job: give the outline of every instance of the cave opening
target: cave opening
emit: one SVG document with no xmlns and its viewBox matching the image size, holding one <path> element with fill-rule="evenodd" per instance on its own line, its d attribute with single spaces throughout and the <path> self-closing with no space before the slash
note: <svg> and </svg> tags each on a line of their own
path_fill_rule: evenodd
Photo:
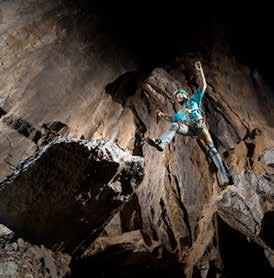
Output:
<svg viewBox="0 0 274 278">
<path fill-rule="evenodd" d="M 274 276 L 274 271 L 271 267 L 267 259 L 264 254 L 264 250 L 259 246 L 251 241 L 249 242 L 246 237 L 226 224 L 226 223 L 218 217 L 218 225 L 219 243 L 220 253 L 223 264 L 225 276 L 226 278 L 249 277 L 260 277 L 269 278 Z"/>
</svg>

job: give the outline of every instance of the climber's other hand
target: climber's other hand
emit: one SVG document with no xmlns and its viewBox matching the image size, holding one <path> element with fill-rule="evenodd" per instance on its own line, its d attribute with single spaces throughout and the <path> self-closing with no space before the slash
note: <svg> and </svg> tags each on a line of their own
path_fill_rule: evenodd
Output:
<svg viewBox="0 0 274 278">
<path fill-rule="evenodd" d="M 158 117 L 161 118 L 163 118 L 164 114 L 162 111 L 158 110 L 156 112 Z"/>
</svg>

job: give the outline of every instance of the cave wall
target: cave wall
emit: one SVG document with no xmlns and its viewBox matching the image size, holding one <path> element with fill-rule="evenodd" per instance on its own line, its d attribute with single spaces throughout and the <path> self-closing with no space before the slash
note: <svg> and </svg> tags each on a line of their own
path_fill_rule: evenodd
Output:
<svg viewBox="0 0 274 278">
<path fill-rule="evenodd" d="M 0 27 L 1 41 L 1 66 L 0 70 L 1 104 L 1 124 L 5 130 L 1 146 L 3 153 L 1 165 L 1 177 L 11 173 L 12 166 L 16 166 L 19 161 L 32 153 L 44 130 L 42 126 L 57 120 L 70 127 L 69 135 L 90 138 L 110 115 L 117 122 L 119 118 L 127 117 L 132 123 L 133 117 L 131 112 L 123 109 L 119 103 L 112 102 L 111 96 L 104 93 L 105 86 L 123 74 L 136 68 L 134 61 L 126 52 L 114 46 L 97 24 L 95 16 L 81 17 L 81 11 L 74 7 L 70 7 L 66 1 L 1 1 L 1 23 Z M 124 147 L 130 139 L 132 131 L 128 131 L 129 136 L 121 142 Z M 19 132 L 18 136 L 13 135 L 15 129 Z"/>
<path fill-rule="evenodd" d="M 221 261 L 219 252 L 215 202 L 216 196 L 221 192 L 213 165 L 208 160 L 202 148 L 195 139 L 177 136 L 164 153 L 160 153 L 145 143 L 145 136 L 157 137 L 169 126 L 165 121 L 157 122 L 155 114 L 157 108 L 172 113 L 175 107 L 172 97 L 173 90 L 181 86 L 193 92 L 198 85 L 193 69 L 194 62 L 198 59 L 202 61 L 209 86 L 203 104 L 213 138 L 227 165 L 234 180 L 246 170 L 257 175 L 273 175 L 273 161 L 269 154 L 274 145 L 273 112 L 274 99 L 272 90 L 263 79 L 259 72 L 239 63 L 230 50 L 222 41 L 216 41 L 206 54 L 198 52 L 178 56 L 172 65 L 159 67 L 148 73 L 141 70 L 142 66 L 130 51 L 112 43 L 111 39 L 101 26 L 97 16 L 83 15 L 81 10 L 62 1 L 24 1 L 14 0 L 1 2 L 1 17 L 0 34 L 1 38 L 0 95 L 1 157 L 1 178 L 10 174 L 18 162 L 32 154 L 51 138 L 64 136 L 89 139 L 105 138 L 125 148 L 135 155 L 143 156 L 145 163 L 145 175 L 142 183 L 136 192 L 107 225 L 101 235 L 111 237 L 139 229 L 144 233 L 148 244 L 158 256 L 168 259 L 167 252 L 194 272 L 198 269 L 206 274 L 212 264 L 221 269 Z M 272 209 L 272 198 L 262 201 L 262 213 Z M 62 126 L 55 131 L 53 123 L 58 123 Z M 159 249 L 156 242 L 162 244 Z"/>
</svg>

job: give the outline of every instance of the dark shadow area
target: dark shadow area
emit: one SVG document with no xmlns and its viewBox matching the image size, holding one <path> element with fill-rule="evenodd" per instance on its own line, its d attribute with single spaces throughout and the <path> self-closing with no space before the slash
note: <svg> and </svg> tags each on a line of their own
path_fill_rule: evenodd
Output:
<svg viewBox="0 0 274 278">
<path fill-rule="evenodd" d="M 186 1 L 172 1 L 171 3 L 155 1 L 118 1 L 113 2 L 101 0 L 88 1 L 84 0 L 76 1 L 84 13 L 96 15 L 101 24 L 101 28 L 112 36 L 112 42 L 124 48 L 131 50 L 142 63 L 144 68 L 150 69 L 174 61 L 175 57 L 183 54 L 197 52 L 202 55 L 209 54 L 214 49 L 216 41 L 223 40 L 227 42 L 240 62 L 248 65 L 253 69 L 258 69 L 268 81 L 272 81 L 272 71 L 271 67 L 274 60 L 273 49 L 274 44 L 270 36 L 272 32 L 271 11 L 267 6 L 250 4 L 247 9 L 236 7 L 231 3 L 223 3 L 219 6 L 208 2 L 204 4 Z"/>
<path fill-rule="evenodd" d="M 264 255 L 264 251 L 261 247 L 257 245 L 252 242 L 248 242 L 245 236 L 230 227 L 224 222 L 219 218 L 218 221 L 219 223 L 218 228 L 220 252 L 224 267 L 225 278 L 260 277 L 269 278 L 274 277 L 274 271 L 271 267 L 268 261 Z"/>
<path fill-rule="evenodd" d="M 83 11 L 88 14 L 96 14 L 101 24 L 101 28 L 112 36 L 112 40 L 115 44 L 131 50 L 134 54 L 142 63 L 144 67 L 148 69 L 168 62 L 173 59 L 175 54 L 181 50 L 188 51 L 199 50 L 199 43 L 193 44 L 195 37 L 203 28 L 203 26 L 208 25 L 204 20 L 201 10 L 196 10 L 195 15 L 185 9 L 181 10 L 181 3 L 177 1 L 170 5 L 164 2 L 149 1 L 117 1 L 113 2 L 107 1 L 93 1 L 79 0 L 78 2 Z"/>
<path fill-rule="evenodd" d="M 272 9 L 263 5 L 256 5 L 253 10 L 249 9 L 244 12 L 239 11 L 232 14 L 224 14 L 221 19 L 219 16 L 219 22 L 224 24 L 224 28 L 225 38 L 229 43 L 235 55 L 240 62 L 248 65 L 252 69 L 258 69 L 263 75 L 266 80 L 270 82 L 273 87 L 274 84 L 272 70 L 274 59 L 273 51 L 274 43 L 270 36 L 273 24 L 272 19 L 273 16 Z"/>
<path fill-rule="evenodd" d="M 138 73 L 136 72 L 126 72 L 120 76 L 115 80 L 111 83 L 106 86 L 105 89 L 105 93 L 110 94 L 115 102 L 117 102 L 121 104 L 121 105 L 125 105 L 127 98 L 135 93 L 137 89 L 138 77 Z"/>
<path fill-rule="evenodd" d="M 80 259 L 73 261 L 71 266 L 72 272 L 72 277 L 106 277 L 104 278 L 113 277 L 121 278 L 160 277 L 180 278 L 185 277 L 180 269 L 174 257 L 173 263 L 171 257 L 165 260 L 157 258 L 148 252 L 134 252 L 120 246 L 112 246 L 105 251 L 93 256 Z"/>
<path fill-rule="evenodd" d="M 262 225 L 261 236 L 263 238 L 267 245 L 273 249 L 274 249 L 274 211 L 270 211 L 266 213 L 265 213 L 264 217 L 262 221 Z"/>
<path fill-rule="evenodd" d="M 8 113 L 3 109 L 0 107 L 0 118 L 5 115 Z"/>
</svg>

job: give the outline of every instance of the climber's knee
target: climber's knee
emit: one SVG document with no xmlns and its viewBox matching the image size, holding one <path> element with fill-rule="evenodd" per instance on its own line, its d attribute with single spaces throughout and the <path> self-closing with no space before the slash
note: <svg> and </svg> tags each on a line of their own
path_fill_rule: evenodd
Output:
<svg viewBox="0 0 274 278">
<path fill-rule="evenodd" d="M 209 131 L 207 128 L 203 128 L 202 131 L 202 137 L 205 143 L 211 145 L 213 145 L 213 141 Z"/>
<path fill-rule="evenodd" d="M 178 123 L 171 123 L 170 128 L 172 130 L 173 130 L 177 131 L 179 127 Z"/>
<path fill-rule="evenodd" d="M 187 136 L 191 135 L 189 132 L 189 127 L 187 125 L 183 124 L 179 124 L 179 129 L 178 127 L 177 133 L 184 135 L 189 135 Z"/>
</svg>

